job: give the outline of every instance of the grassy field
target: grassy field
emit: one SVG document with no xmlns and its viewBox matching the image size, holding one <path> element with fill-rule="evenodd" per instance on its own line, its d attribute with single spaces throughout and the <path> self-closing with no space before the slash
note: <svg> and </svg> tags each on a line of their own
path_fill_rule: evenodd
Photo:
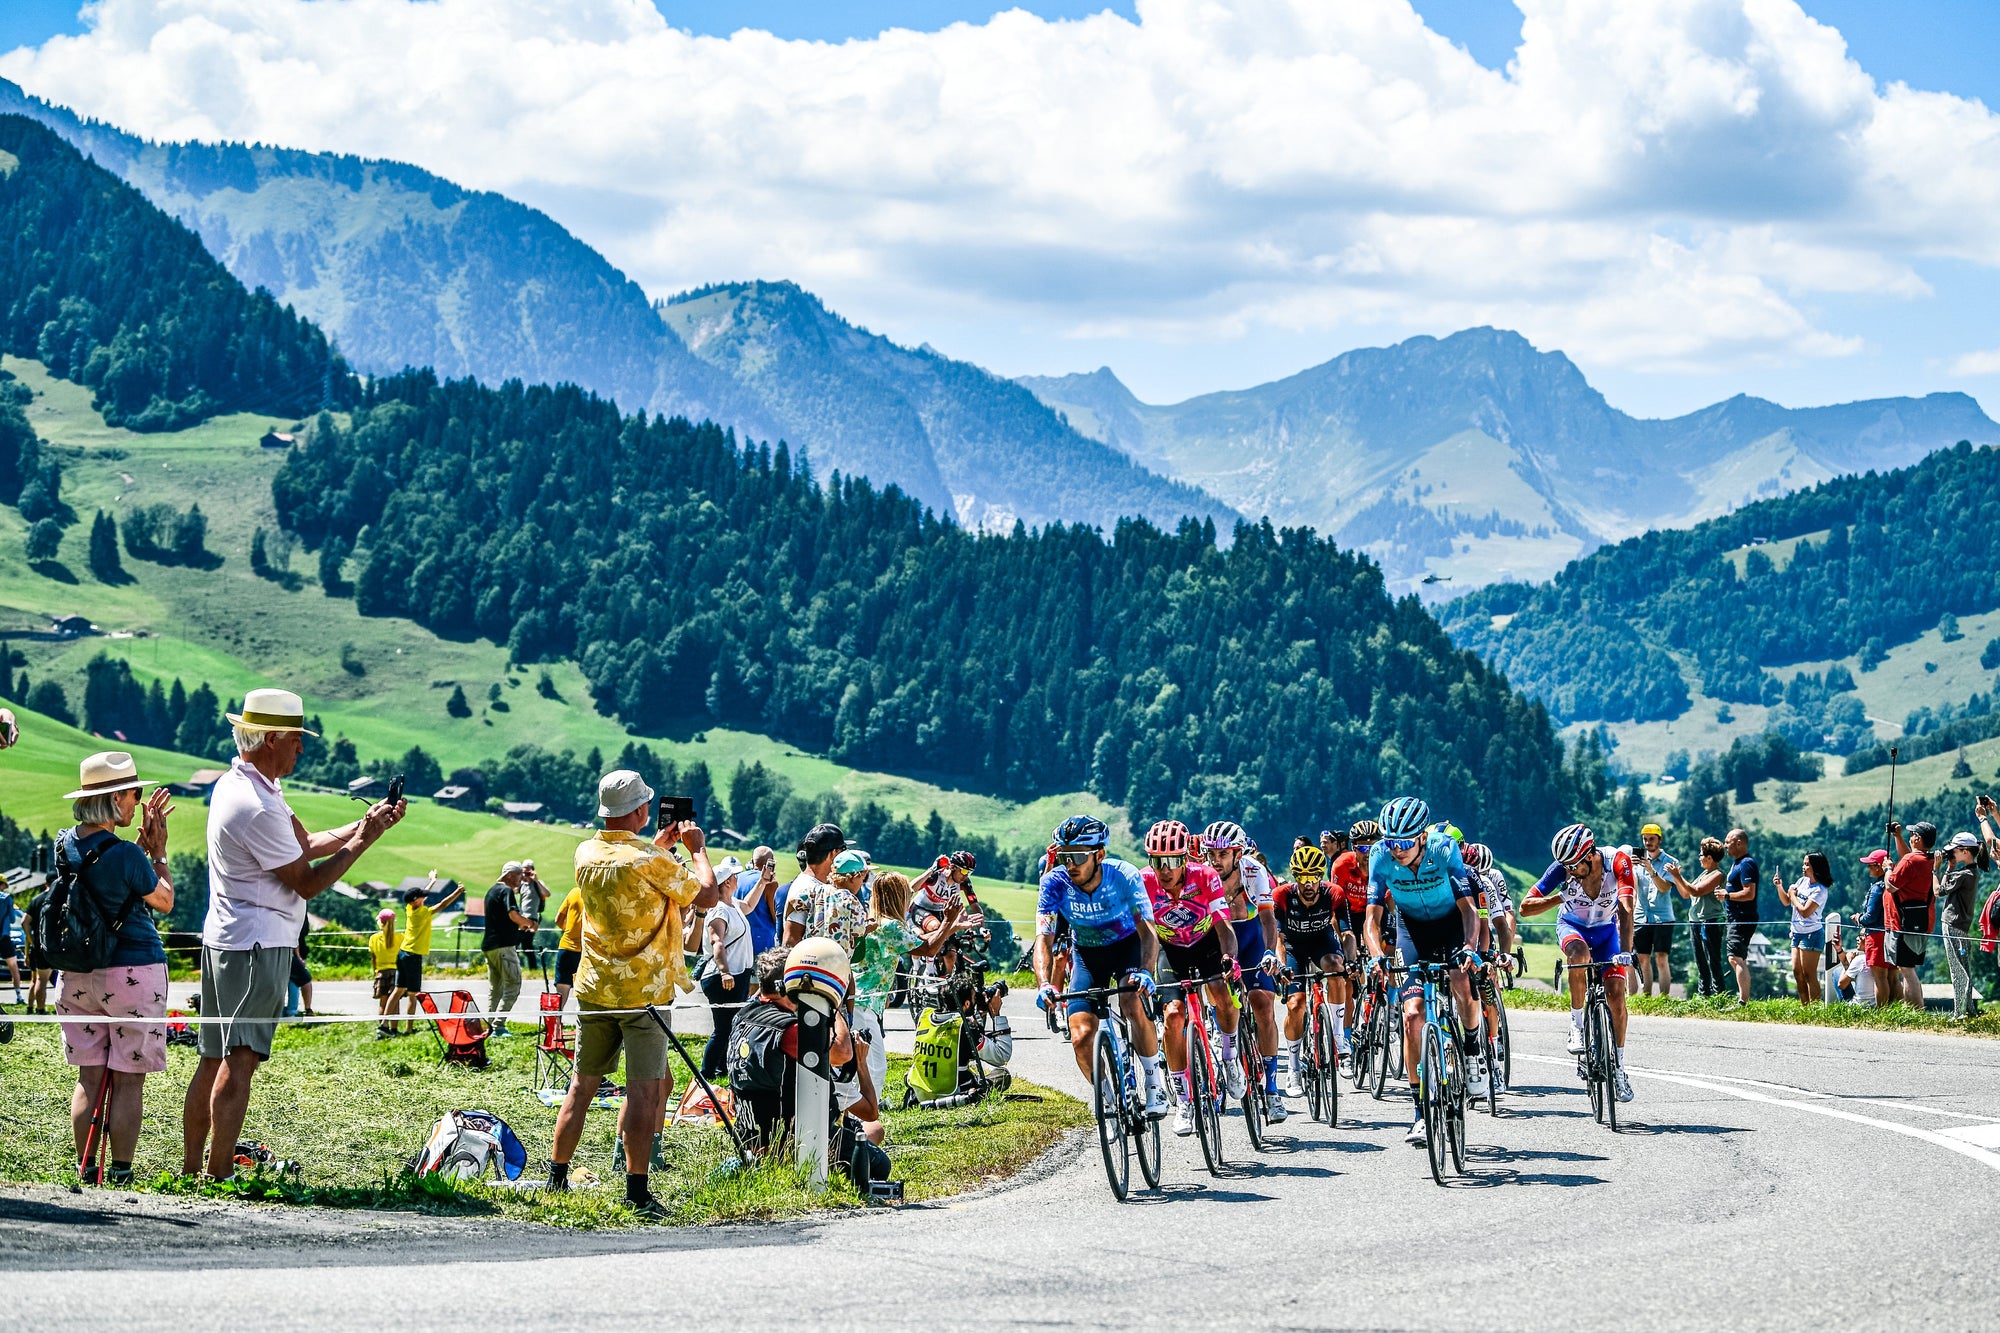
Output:
<svg viewBox="0 0 2000 1333">
<path fill-rule="evenodd" d="M 556 1112 L 531 1095 L 533 1045 L 517 1038 L 489 1042 L 492 1064 L 484 1071 L 441 1065 L 427 1035 L 376 1044 L 367 1024 L 282 1029 L 273 1058 L 259 1073 L 243 1135 L 302 1165 L 301 1182 L 287 1186 L 270 1177 L 237 1185 L 197 1187 L 172 1175 L 179 1170 L 181 1101 L 196 1060 L 191 1049 L 170 1046 L 168 1070 L 147 1080 L 143 1129 L 134 1168 L 147 1189 L 336 1206 L 408 1208 L 433 1213 L 498 1215 L 574 1227 L 629 1227 L 637 1221 L 621 1204 L 623 1166 L 612 1161 L 615 1112 L 592 1111 L 572 1172 L 593 1172 L 603 1186 L 556 1197 L 532 1191 L 399 1178 L 402 1163 L 421 1148 L 436 1118 L 451 1109 L 481 1108 L 504 1117 L 528 1149 L 527 1179 L 544 1177 Z M 1035 1159 L 1088 1119 L 1083 1106 L 1061 1093 L 1018 1082 L 1004 1100 L 949 1112 L 891 1110 L 887 1114 L 895 1173 L 911 1202 L 947 1197 L 1005 1178 Z M 743 1174 L 721 1170 L 733 1151 L 719 1127 L 680 1127 L 667 1134 L 652 1185 L 678 1224 L 777 1218 L 858 1202 L 846 1186 L 815 1195 L 790 1168 L 774 1166 Z M 74 1080 L 52 1027 L 23 1027 L 9 1050 L 4 1135 L 0 1135 L 0 1180 L 59 1182 L 76 1178 L 67 1109 Z M 890 1084 L 899 1087 L 904 1058 L 891 1057 Z M 699 1061 L 699 1041 L 685 1038 L 685 1048 Z"/>
<path fill-rule="evenodd" d="M 56 679 L 80 709 L 84 665 L 101 651 L 127 660 L 141 680 L 207 681 L 226 698 L 259 686 L 279 685 L 299 691 L 330 731 L 352 738 L 363 758 L 392 757 L 419 743 L 448 769 L 493 757 L 520 743 L 614 755 L 630 738 L 619 721 L 596 712 L 580 672 L 568 662 L 549 666 L 554 698 L 537 691 L 542 667 L 510 668 L 502 645 L 442 639 L 408 620 L 361 617 L 349 599 L 327 597 L 316 580 L 316 557 L 299 550 L 289 560 L 299 578 L 293 590 L 251 574 L 248 557 L 255 528 L 277 535 L 269 485 L 284 456 L 256 445 L 264 430 L 293 424 L 245 415 L 219 418 L 182 433 L 139 435 L 106 426 L 89 404 L 89 391 L 47 375 L 37 363 L 6 356 L 0 362 L 36 392 L 28 418 L 65 464 L 64 497 L 85 522 L 67 535 L 57 567 L 30 568 L 23 554 L 25 528 L 15 510 L 0 508 L 0 634 L 27 656 L 33 677 Z M 1035 843 L 1079 803 L 1105 813 L 1103 804 L 1080 794 L 1051 796 L 1025 804 L 907 776 L 854 770 L 757 734 L 690 726 L 651 743 L 682 766 L 702 759 L 721 787 L 739 763 L 761 762 L 806 795 L 835 790 L 852 804 L 869 798 L 921 821 L 934 809 L 967 833 L 987 834 L 1010 844 Z M 209 521 L 208 546 L 224 563 L 209 571 L 157 565 L 125 557 L 130 583 L 108 586 L 91 576 L 84 557 L 89 517 L 100 507 L 121 517 L 134 506 L 165 503 L 181 508 L 199 502 Z M 50 616 L 85 614 L 108 636 L 62 642 L 26 640 L 24 632 L 46 630 Z M 454 685 L 462 687 L 475 712 L 463 720 L 444 710 Z M 353 675 L 340 662 L 348 647 L 365 674 Z M 486 701 L 495 684 L 502 690 L 499 706 Z"/>
</svg>

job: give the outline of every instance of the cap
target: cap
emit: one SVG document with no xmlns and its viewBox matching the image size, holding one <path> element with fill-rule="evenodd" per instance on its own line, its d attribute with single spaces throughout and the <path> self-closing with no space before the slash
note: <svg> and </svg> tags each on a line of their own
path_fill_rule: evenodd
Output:
<svg viewBox="0 0 2000 1333">
<path fill-rule="evenodd" d="M 833 861 L 833 874 L 844 875 L 864 872 L 868 869 L 867 859 L 863 853 L 855 849 L 848 849 L 840 852 Z"/>
<path fill-rule="evenodd" d="M 1875 849 L 1859 858 L 1862 864 L 1878 865 L 1886 863 L 1889 859 L 1887 851 L 1880 849 Z"/>
<path fill-rule="evenodd" d="M 656 794 L 636 771 L 620 769 L 610 772 L 600 780 L 598 817 L 603 818 L 614 818 L 628 815 L 650 802 Z"/>
<path fill-rule="evenodd" d="M 740 873 L 743 869 L 740 859 L 732 854 L 724 857 L 713 869 L 717 880 Z"/>
<path fill-rule="evenodd" d="M 1977 836 L 1965 831 L 1961 831 L 1953 836 L 1948 845 L 1950 849 L 1961 849 L 1977 850 L 1981 844 Z"/>
<path fill-rule="evenodd" d="M 1646 835 L 1660 836 L 1664 837 L 1664 832 L 1661 826 L 1656 823 L 1648 823 L 1642 826 L 1641 833 L 1642 837 Z"/>
<path fill-rule="evenodd" d="M 393 922 L 395 918 L 395 913 L 393 909 L 385 908 L 376 913 L 376 919 L 381 922 Z"/>
<path fill-rule="evenodd" d="M 500 873 L 502 877 L 508 874 L 523 871 L 523 867 L 520 861 L 510 860 L 504 863 Z"/>
<path fill-rule="evenodd" d="M 843 849 L 846 841 L 845 835 L 837 825 L 830 823 L 823 823 L 813 827 L 801 841 L 800 848 L 808 863 L 818 861 Z"/>
</svg>

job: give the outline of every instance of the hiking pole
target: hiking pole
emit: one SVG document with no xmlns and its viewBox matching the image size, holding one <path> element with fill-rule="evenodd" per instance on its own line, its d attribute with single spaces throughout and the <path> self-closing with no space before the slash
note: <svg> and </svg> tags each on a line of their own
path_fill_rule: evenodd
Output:
<svg viewBox="0 0 2000 1333">
<path fill-rule="evenodd" d="M 740 1161 L 749 1161 L 749 1155 L 729 1114 L 696 1064 L 678 1044 L 670 1027 L 654 1005 L 648 1004 L 645 1009 L 667 1037 L 669 1048 L 678 1054 L 708 1098 L 711 1106 L 731 1138 Z"/>
<path fill-rule="evenodd" d="M 103 1184 L 102 1166 L 96 1165 L 108 1136 L 108 1105 L 111 1069 L 107 1063 L 95 1100 L 92 1117 L 86 1135 L 84 1147 L 79 1166 L 80 1175 L 86 1184 Z"/>
<path fill-rule="evenodd" d="M 1891 759 L 1891 779 L 1889 787 L 1888 806 L 1888 824 L 1894 825 L 1896 816 L 1894 794 L 1898 755 L 1898 747 L 1892 745 L 1889 751 Z M 1888 829 L 1885 826 L 1885 843 L 1893 842 Z"/>
</svg>

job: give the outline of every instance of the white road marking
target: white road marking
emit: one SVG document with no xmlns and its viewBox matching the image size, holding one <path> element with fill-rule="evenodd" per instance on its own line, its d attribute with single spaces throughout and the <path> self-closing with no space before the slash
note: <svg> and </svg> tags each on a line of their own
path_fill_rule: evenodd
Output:
<svg viewBox="0 0 2000 1333">
<path fill-rule="evenodd" d="M 1778 1097 L 1743 1087 L 1736 1087 L 1707 1078 L 1670 1071 L 1646 1069 L 1628 1065 L 1625 1070 L 1629 1075 L 1672 1083 L 1736 1097 L 1744 1100 L 1779 1106 L 1860 1124 L 1928 1142 L 1972 1159 L 2000 1172 L 2000 1155 L 1961 1137 L 1884 1120 L 1810 1102 Z M 1538 1056 L 1515 1052 L 1515 1058 L 1540 1063 L 1575 1068 L 1575 1059 Z"/>
<path fill-rule="evenodd" d="M 1690 1076 L 1798 1094 L 1803 1096 L 1834 1101 L 1841 1104 L 1865 1104 L 1900 1110 L 1913 1111 L 2000 1126 L 2000 1117 L 1964 1113 L 1914 1102 L 1888 1099 L 1844 1096 L 1806 1088 L 1732 1076 L 1708 1074 L 1690 1074 Z M 1658 1071 L 1668 1073 L 1684 1073 L 1688 1071 Z"/>
</svg>

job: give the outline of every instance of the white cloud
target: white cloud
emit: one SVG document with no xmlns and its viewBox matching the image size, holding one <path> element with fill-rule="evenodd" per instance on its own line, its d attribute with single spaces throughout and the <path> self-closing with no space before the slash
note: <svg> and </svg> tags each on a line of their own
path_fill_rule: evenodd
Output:
<svg viewBox="0 0 2000 1333">
<path fill-rule="evenodd" d="M 1989 350 L 1966 353 L 1953 360 L 1950 369 L 1952 374 L 1962 376 L 1985 376 L 2000 375 L 2000 347 Z"/>
<path fill-rule="evenodd" d="M 923 315 L 1012 321 L 1057 335 L 1182 339 L 1368 323 L 1435 329 L 1491 321 L 1605 364 L 1659 371 L 1853 355 L 1859 340 L 1820 327 L 1812 305 L 1821 294 L 1917 299 L 1930 291 L 1912 265 L 1932 256 L 2000 266 L 2000 120 L 1973 101 L 1876 84 L 1793 0 L 1523 0 L 1523 43 L 1506 74 L 1483 69 L 1396 0 L 1140 0 L 1137 25 L 1111 15 L 1054 24 L 1015 10 L 983 23 L 832 45 L 743 32 L 724 40 L 675 32 L 642 0 L 98 0 L 89 32 L 0 57 L 0 70 L 40 95 L 153 137 L 239 138 L 397 158 L 544 206 L 655 292 L 736 276 L 794 276 L 848 313 L 902 336 L 923 337 Z"/>
</svg>

